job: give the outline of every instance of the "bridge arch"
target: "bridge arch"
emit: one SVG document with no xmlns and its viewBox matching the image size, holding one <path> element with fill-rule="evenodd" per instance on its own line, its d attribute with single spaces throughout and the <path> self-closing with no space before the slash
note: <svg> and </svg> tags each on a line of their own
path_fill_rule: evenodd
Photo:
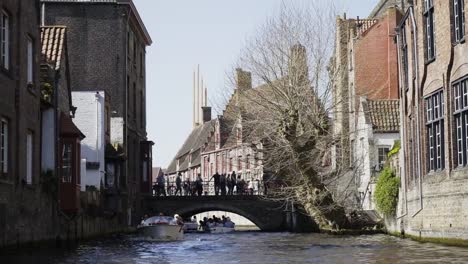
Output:
<svg viewBox="0 0 468 264">
<path fill-rule="evenodd" d="M 256 216 L 241 208 L 234 206 L 225 205 L 221 204 L 213 204 L 202 204 L 195 206 L 189 206 L 179 209 L 179 213 L 184 219 L 197 214 L 212 211 L 224 211 L 237 214 L 244 217 L 256 225 L 260 229 L 262 230 L 266 228 L 266 224 L 262 222 L 262 220 Z"/>
<path fill-rule="evenodd" d="M 184 217 L 189 217 L 196 214 L 211 211 L 225 211 L 234 213 L 243 216 L 255 224 L 261 231 L 286 231 L 285 223 L 286 215 L 281 203 L 276 202 L 263 199 L 257 196 L 187 196 L 169 196 L 167 197 L 146 197 L 143 202 L 143 209 L 145 214 L 150 214 L 155 215 L 162 212 L 168 215 L 178 214 Z"/>
</svg>

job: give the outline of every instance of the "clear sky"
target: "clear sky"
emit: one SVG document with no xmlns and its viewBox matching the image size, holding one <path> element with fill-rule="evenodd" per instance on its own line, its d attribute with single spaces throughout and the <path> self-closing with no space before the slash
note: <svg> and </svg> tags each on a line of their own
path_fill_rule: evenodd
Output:
<svg viewBox="0 0 468 264">
<path fill-rule="evenodd" d="M 196 65 L 200 64 L 201 71 L 208 88 L 209 102 L 218 96 L 226 81 L 226 73 L 237 60 L 246 38 L 252 35 L 257 27 L 262 25 L 265 20 L 277 12 L 282 2 L 293 5 L 306 1 L 318 1 L 316 0 L 133 0 L 153 40 L 153 45 L 147 49 L 147 124 L 148 138 L 155 142 L 153 150 L 153 166 L 167 167 L 173 157 L 181 146 L 192 129 L 192 75 Z M 326 1 L 336 1 L 342 13 L 346 11 L 349 17 L 366 17 L 379 0 L 322 0 Z"/>
</svg>

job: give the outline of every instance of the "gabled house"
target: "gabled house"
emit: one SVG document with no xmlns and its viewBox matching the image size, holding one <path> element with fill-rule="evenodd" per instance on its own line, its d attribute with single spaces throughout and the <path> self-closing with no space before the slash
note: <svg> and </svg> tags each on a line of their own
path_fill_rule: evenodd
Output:
<svg viewBox="0 0 468 264">
<path fill-rule="evenodd" d="M 41 27 L 41 112 L 42 128 L 41 163 L 43 171 L 52 171 L 57 177 L 59 181 L 59 198 L 60 208 L 67 213 L 77 213 L 80 209 L 80 194 L 81 172 L 80 166 L 81 154 L 81 140 L 85 138 L 83 134 L 72 121 L 76 109 L 72 103 L 69 66 L 68 61 L 68 51 L 66 43 L 66 27 L 60 26 Z"/>
<path fill-rule="evenodd" d="M 368 204 L 371 197 L 370 183 L 371 175 L 378 171 L 377 162 L 371 159 L 369 155 L 378 155 L 373 143 L 376 131 L 372 129 L 373 124 L 370 117 L 377 114 L 376 111 L 385 110 L 379 102 L 394 102 L 399 99 L 399 76 L 397 60 L 397 49 L 392 32 L 403 16 L 400 8 L 404 6 L 406 1 L 381 0 L 368 18 L 364 19 L 359 18 L 353 19 L 342 17 L 337 18 L 337 27 L 334 56 L 332 57 L 330 71 L 333 84 L 333 134 L 337 142 L 332 148 L 332 168 L 344 176 L 338 185 L 344 187 L 351 198 L 346 201 L 348 207 L 373 209 L 374 205 Z M 393 143 L 384 143 L 388 147 L 393 147 Z M 381 113 L 390 116 L 394 116 L 394 113 Z"/>
<path fill-rule="evenodd" d="M 247 182 L 252 181 L 255 183 L 255 191 L 259 191 L 259 184 L 263 179 L 262 146 L 260 141 L 255 143 L 250 141 L 246 136 L 248 133 L 242 123 L 245 113 L 240 110 L 243 99 L 252 89 L 251 73 L 238 68 L 236 71 L 236 89 L 231 97 L 222 114 L 212 121 L 213 129 L 209 135 L 206 142 L 201 149 L 201 157 L 202 167 L 201 174 L 204 181 L 209 182 L 212 176 L 216 173 L 229 175 L 235 172 L 238 178 L 243 179 Z M 208 188 L 207 193 L 214 194 L 214 185 L 212 181 L 206 185 Z M 204 108 L 204 112 L 212 110 Z"/>
<path fill-rule="evenodd" d="M 149 184 L 141 182 L 145 177 L 145 173 L 151 174 L 151 167 L 145 164 L 150 156 L 151 144 L 147 137 L 146 118 L 146 48 L 152 44 L 151 38 L 132 0 L 40 0 L 42 15 L 42 21 L 47 25 L 65 25 L 70 33 L 66 40 L 69 49 L 70 65 L 70 72 L 73 77 L 71 84 L 73 91 L 90 91 L 103 90 L 109 99 L 109 109 L 105 110 L 109 114 L 110 126 L 110 144 L 124 152 L 122 164 L 112 169 L 120 176 L 121 195 L 123 196 L 121 207 L 126 214 L 127 225 L 136 225 L 143 214 L 141 210 L 141 189 Z"/>
<path fill-rule="evenodd" d="M 373 199 L 373 195 L 378 174 L 383 168 L 387 160 L 387 156 L 389 152 L 400 137 L 399 130 L 399 100 L 370 100 L 361 96 L 360 100 L 357 124 L 356 137 L 358 141 L 355 147 L 351 152 L 352 157 L 352 162 L 356 167 L 358 191 L 362 209 L 367 210 L 374 210 L 375 206 Z"/>
</svg>

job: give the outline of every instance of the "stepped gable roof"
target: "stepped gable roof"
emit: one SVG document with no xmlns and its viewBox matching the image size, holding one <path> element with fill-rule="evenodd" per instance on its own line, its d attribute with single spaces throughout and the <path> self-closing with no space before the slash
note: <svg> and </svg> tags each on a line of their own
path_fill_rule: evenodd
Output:
<svg viewBox="0 0 468 264">
<path fill-rule="evenodd" d="M 177 172 L 177 159 L 182 159 L 179 165 L 179 171 L 183 171 L 188 169 L 189 161 L 188 154 L 192 153 L 193 154 L 191 162 L 191 167 L 196 166 L 201 164 L 200 150 L 207 141 L 212 131 L 214 131 L 215 121 L 217 120 L 211 120 L 193 129 L 192 131 L 185 141 L 168 167 L 167 172 L 168 174 L 172 174 Z"/>
<path fill-rule="evenodd" d="M 370 121 L 374 128 L 374 132 L 381 133 L 392 133 L 399 132 L 400 128 L 399 117 L 399 100 L 367 100 L 367 113 L 369 117 Z"/>
<path fill-rule="evenodd" d="M 39 29 L 41 29 L 41 58 L 42 62 L 48 63 L 52 66 L 54 70 L 59 70 L 61 66 L 61 61 L 65 53 L 66 26 L 44 26 Z"/>
<path fill-rule="evenodd" d="M 357 35 L 360 36 L 364 35 L 366 32 L 376 24 L 378 23 L 378 19 L 360 19 L 356 21 L 358 23 L 356 24 L 357 30 Z"/>
</svg>

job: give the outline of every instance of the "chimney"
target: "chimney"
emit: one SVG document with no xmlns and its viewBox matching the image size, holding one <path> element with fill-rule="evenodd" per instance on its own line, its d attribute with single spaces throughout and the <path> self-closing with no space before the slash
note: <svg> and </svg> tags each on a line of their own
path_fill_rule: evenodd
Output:
<svg viewBox="0 0 468 264">
<path fill-rule="evenodd" d="M 293 45 L 290 50 L 289 67 L 289 72 L 290 76 L 297 80 L 301 82 L 306 80 L 308 77 L 308 72 L 307 57 L 306 50 L 304 46 L 298 43 L 298 44 Z"/>
<path fill-rule="evenodd" d="M 203 123 L 205 123 L 211 121 L 211 108 L 212 107 L 204 106 L 200 109 L 202 109 L 203 117 Z"/>
<path fill-rule="evenodd" d="M 241 91 L 246 91 L 244 90 L 252 89 L 252 82 L 251 73 L 246 71 L 244 71 L 240 68 L 237 68 L 236 71 L 237 76 L 236 77 L 236 81 L 237 89 Z"/>
</svg>

